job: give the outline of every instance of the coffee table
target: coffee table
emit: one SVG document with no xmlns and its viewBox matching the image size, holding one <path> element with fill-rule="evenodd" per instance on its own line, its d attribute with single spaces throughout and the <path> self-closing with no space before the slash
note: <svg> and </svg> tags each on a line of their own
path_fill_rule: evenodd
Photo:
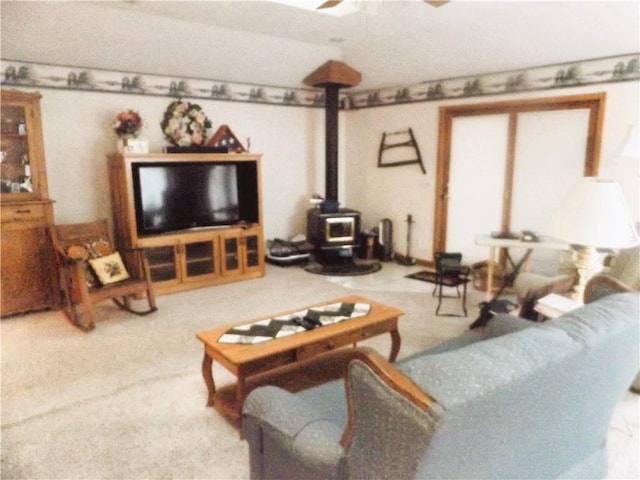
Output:
<svg viewBox="0 0 640 480">
<path fill-rule="evenodd" d="M 267 384 L 283 385 L 288 383 L 298 390 L 342 375 L 342 369 L 320 363 L 322 354 L 347 345 L 354 345 L 358 342 L 388 332 L 391 337 L 390 361 L 394 361 L 399 351 L 401 342 L 398 330 L 398 318 L 405 313 L 398 309 L 356 295 L 352 295 L 281 313 L 197 333 L 197 338 L 204 343 L 204 356 L 202 362 L 202 373 L 208 392 L 207 406 L 213 406 L 233 419 L 240 419 L 244 399 L 252 389 Z M 366 315 L 256 344 L 235 344 L 219 342 L 220 337 L 231 328 L 263 319 L 278 317 L 303 310 L 335 303 L 365 303 L 370 305 L 370 310 Z M 238 377 L 235 384 L 216 390 L 212 369 L 214 360 Z M 317 371 L 311 374 L 307 371 L 316 367 Z"/>
</svg>

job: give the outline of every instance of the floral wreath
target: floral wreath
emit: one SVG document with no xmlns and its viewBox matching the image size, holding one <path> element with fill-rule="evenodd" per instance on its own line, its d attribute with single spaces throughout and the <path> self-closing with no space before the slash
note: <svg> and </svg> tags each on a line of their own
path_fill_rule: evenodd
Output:
<svg viewBox="0 0 640 480">
<path fill-rule="evenodd" d="M 119 113 L 114 121 L 113 126 L 114 131 L 118 137 L 133 136 L 137 136 L 143 125 L 143 121 L 138 112 L 129 109 Z"/>
<path fill-rule="evenodd" d="M 166 139 L 174 145 L 184 147 L 201 145 L 205 142 L 206 130 L 212 126 L 210 121 L 205 114 L 199 105 L 178 99 L 170 104 L 165 112 L 163 119 L 160 125 L 164 134 Z"/>
</svg>

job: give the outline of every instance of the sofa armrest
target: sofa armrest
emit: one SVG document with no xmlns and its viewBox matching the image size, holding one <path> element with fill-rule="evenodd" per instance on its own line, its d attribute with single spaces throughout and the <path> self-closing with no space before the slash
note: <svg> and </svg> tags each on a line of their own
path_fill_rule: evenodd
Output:
<svg viewBox="0 0 640 480">
<path fill-rule="evenodd" d="M 340 478 L 345 468 L 345 452 L 351 446 L 354 430 L 355 406 L 352 400 L 359 396 L 351 390 L 350 369 L 354 364 L 365 365 L 386 392 L 391 392 L 395 399 L 402 398 L 405 405 L 422 412 L 427 411 L 433 400 L 377 352 L 368 348 L 352 348 L 346 357 L 343 349 L 332 353 L 345 359 L 345 377 L 347 398 L 336 398 L 336 401 L 346 402 L 348 407 L 347 427 L 334 423 L 330 416 L 302 398 L 277 387 L 268 386 L 255 389 L 246 398 L 243 408 L 243 433 L 250 446 L 251 478 Z M 391 413 L 386 413 L 389 420 L 396 417 Z"/>
<path fill-rule="evenodd" d="M 266 386 L 254 390 L 246 397 L 243 407 L 243 417 L 252 416 L 259 419 L 263 423 L 274 427 L 287 436 L 293 438 L 305 427 L 324 418 L 322 413 L 312 408 L 303 400 L 297 396 L 278 387 Z"/>
<path fill-rule="evenodd" d="M 346 448 L 349 444 L 353 433 L 354 411 L 354 404 L 350 381 L 348 381 L 349 377 L 349 368 L 354 361 L 358 361 L 363 363 L 373 371 L 384 384 L 422 411 L 427 411 L 434 401 L 430 396 L 420 389 L 417 385 L 385 359 L 382 355 L 370 348 L 354 348 L 352 358 L 348 365 L 345 373 L 348 411 L 347 424 L 340 443 Z"/>
<path fill-rule="evenodd" d="M 342 427 L 331 422 L 323 412 L 298 396 L 277 387 L 267 386 L 254 389 L 244 401 L 242 425 L 243 434 L 249 444 L 251 479 L 285 478 L 325 479 L 342 478 L 344 466 L 344 451 L 340 443 Z"/>
<path fill-rule="evenodd" d="M 425 451 L 435 430 L 435 425 L 443 411 L 441 406 L 424 392 L 407 377 L 400 373 L 390 364 L 384 365 L 385 359 L 380 359 L 384 369 L 381 373 L 376 358 L 373 363 L 365 357 L 350 362 L 347 377 L 348 423 L 341 442 L 344 446 L 347 466 L 350 478 L 418 478 Z M 402 381 L 391 380 L 388 376 L 402 378 Z M 418 402 L 415 397 L 422 397 Z"/>
</svg>

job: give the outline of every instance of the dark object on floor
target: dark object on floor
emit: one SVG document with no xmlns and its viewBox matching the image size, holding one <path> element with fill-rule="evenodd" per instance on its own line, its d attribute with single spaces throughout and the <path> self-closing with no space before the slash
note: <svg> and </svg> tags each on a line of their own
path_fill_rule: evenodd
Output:
<svg viewBox="0 0 640 480">
<path fill-rule="evenodd" d="M 267 241 L 267 249 L 266 260 L 270 263 L 280 266 L 294 265 L 309 262 L 310 254 L 314 247 L 312 244 L 305 240 L 295 241 L 289 241 L 277 238 L 272 240 Z"/>
<path fill-rule="evenodd" d="M 437 316 L 467 316 L 466 301 L 467 284 L 470 280 L 470 267 L 462 264 L 462 253 L 456 252 L 436 252 L 434 256 L 436 269 L 436 285 L 433 291 L 433 296 L 437 291 L 438 299 L 438 304 L 435 312 Z M 440 310 L 443 298 L 461 298 L 463 315 L 449 313 L 441 315 Z M 443 293 L 443 287 L 455 287 L 456 291 L 456 295 L 448 295 Z M 461 295 L 459 288 L 462 284 L 463 290 Z"/>
<path fill-rule="evenodd" d="M 480 310 L 479 317 L 470 325 L 469 329 L 474 329 L 480 327 L 484 327 L 493 316 L 498 313 L 504 313 L 504 310 L 509 308 L 510 301 L 506 300 L 500 300 L 499 298 L 505 288 L 511 284 L 512 280 L 504 282 L 500 288 L 492 298 L 491 300 L 479 303 Z"/>
<path fill-rule="evenodd" d="M 374 273 L 380 270 L 383 266 L 378 262 L 352 260 L 354 261 L 332 264 L 321 264 L 316 262 L 312 262 L 305 266 L 304 270 L 310 273 L 323 275 L 338 276 L 356 276 Z"/>
<path fill-rule="evenodd" d="M 494 313 L 498 308 L 499 297 L 507 287 L 513 286 L 514 281 L 523 265 L 526 263 L 532 251 L 530 248 L 516 264 L 513 260 L 506 249 L 505 249 L 507 261 L 509 262 L 512 268 L 511 272 L 505 275 L 502 285 L 490 300 L 479 304 L 480 310 L 479 317 L 471 324 L 469 328 L 472 329 L 485 326 L 489 320 L 493 317 Z"/>
</svg>

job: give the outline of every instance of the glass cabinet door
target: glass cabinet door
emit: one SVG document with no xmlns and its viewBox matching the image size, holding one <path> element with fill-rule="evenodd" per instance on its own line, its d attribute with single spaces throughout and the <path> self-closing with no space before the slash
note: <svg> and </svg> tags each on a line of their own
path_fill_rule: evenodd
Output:
<svg viewBox="0 0 640 480">
<path fill-rule="evenodd" d="M 146 251 L 147 257 L 149 263 L 151 278 L 153 282 L 159 282 L 177 280 L 177 272 L 175 252 L 174 246 L 165 246 L 161 247 L 148 248 Z"/>
<path fill-rule="evenodd" d="M 238 271 L 240 267 L 239 256 L 239 237 L 228 237 L 224 239 L 224 263 L 225 271 L 228 272 Z"/>
<path fill-rule="evenodd" d="M 249 268 L 259 266 L 260 262 L 259 239 L 257 235 L 250 235 L 245 237 L 246 243 L 246 253 L 245 251 L 246 259 L 246 266 Z"/>
<path fill-rule="evenodd" d="M 205 275 L 210 275 L 215 273 L 214 241 L 204 241 L 185 244 L 185 253 L 186 277 L 197 277 Z"/>
<path fill-rule="evenodd" d="M 1 109 L 0 132 L 0 162 L 1 177 L 0 190 L 2 194 L 33 193 L 31 171 L 26 112 L 24 106 L 14 105 L 3 105 Z"/>
</svg>

